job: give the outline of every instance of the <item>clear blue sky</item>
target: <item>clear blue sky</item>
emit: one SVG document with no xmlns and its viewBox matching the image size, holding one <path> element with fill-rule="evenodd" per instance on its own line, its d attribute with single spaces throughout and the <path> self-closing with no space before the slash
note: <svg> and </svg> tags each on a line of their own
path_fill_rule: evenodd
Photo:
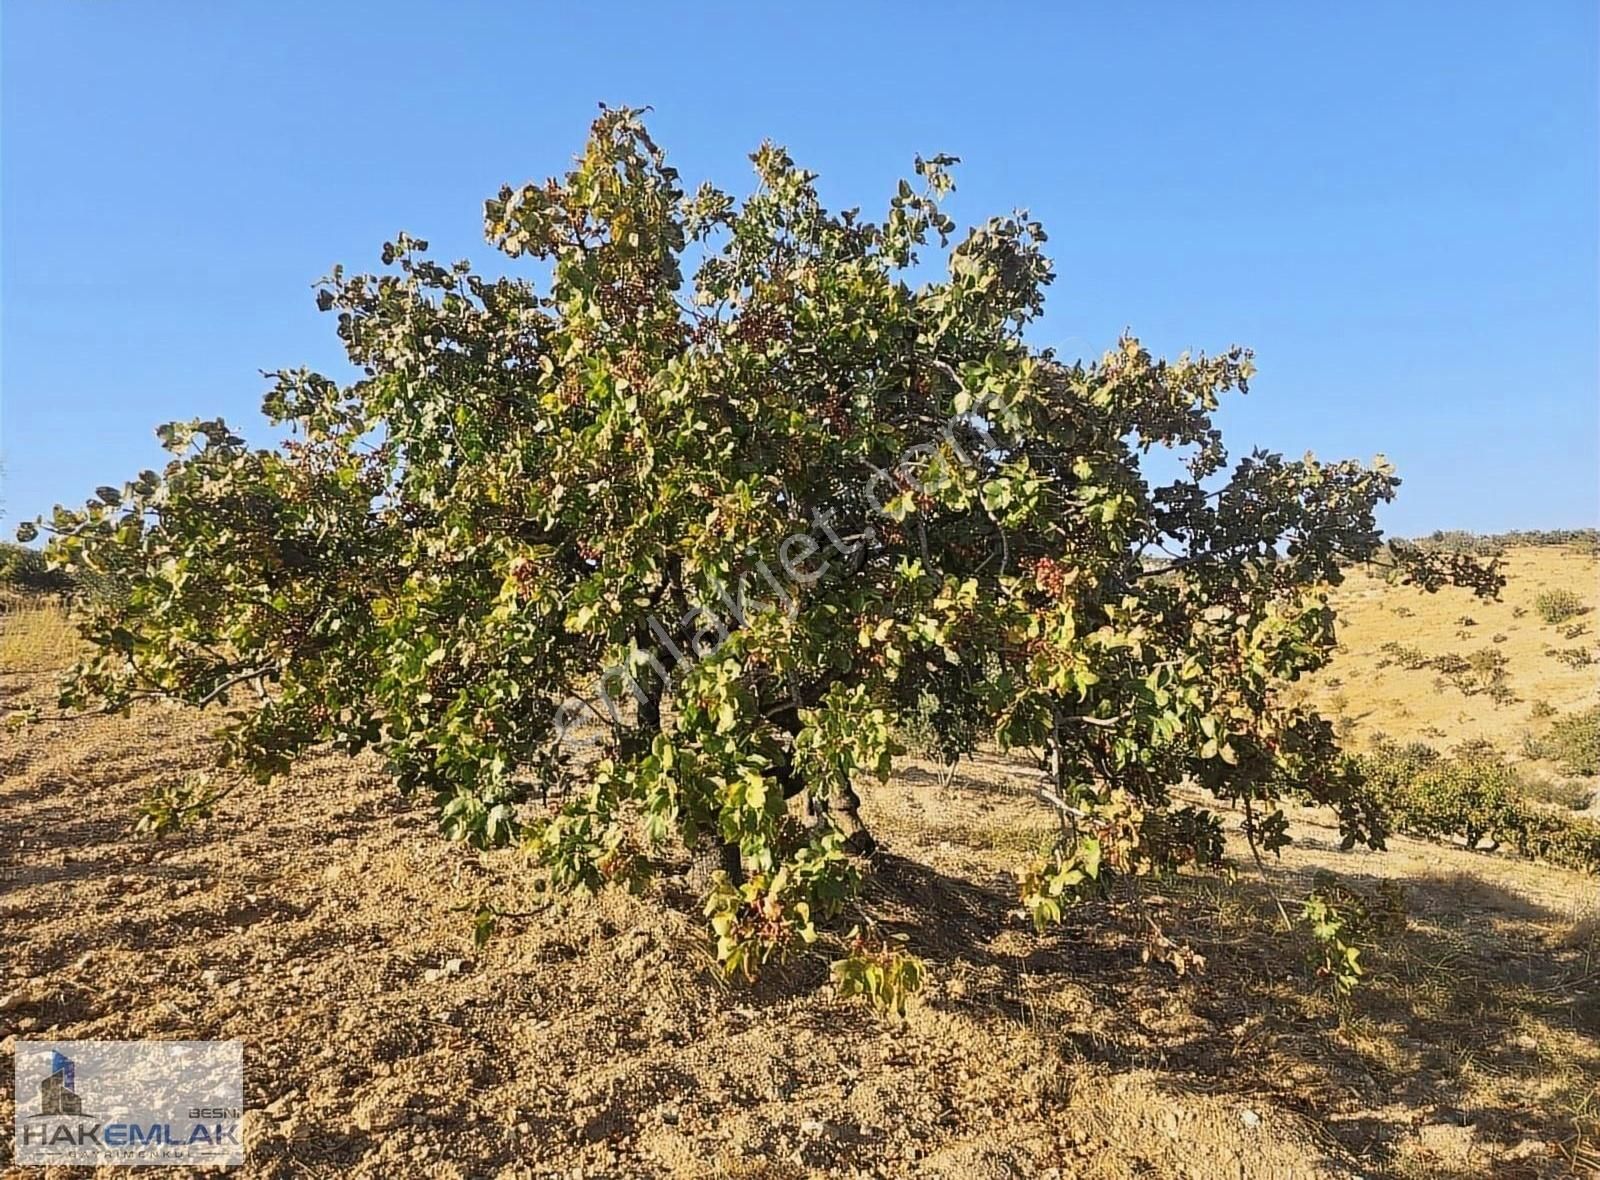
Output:
<svg viewBox="0 0 1600 1180">
<path fill-rule="evenodd" d="M 1600 397 L 1597 393 L 1597 7 L 1593 0 L 1322 6 L 1228 3 L 974 5 L 885 4 L 135 3 L 5 0 L 0 153 L 3 528 L 161 461 L 151 430 L 161 420 L 221 413 L 259 438 L 260 368 L 338 364 L 331 320 L 315 313 L 310 284 L 336 262 L 376 268 L 379 244 L 402 227 L 493 272 L 500 260 L 480 239 L 481 201 L 500 185 L 563 170 L 600 102 L 654 106 L 652 128 L 686 178 L 747 190 L 746 153 L 770 136 L 818 172 L 830 203 L 878 209 L 916 152 L 962 155 L 952 213 L 963 225 L 1022 204 L 1046 223 L 1058 272 L 1039 340 L 1095 356 L 1127 325 L 1160 351 L 1252 344 L 1261 370 L 1254 392 L 1226 417 L 1236 453 L 1253 444 L 1330 456 L 1388 454 L 1406 480 L 1389 529 L 1556 527 L 1600 524 Z"/>
</svg>

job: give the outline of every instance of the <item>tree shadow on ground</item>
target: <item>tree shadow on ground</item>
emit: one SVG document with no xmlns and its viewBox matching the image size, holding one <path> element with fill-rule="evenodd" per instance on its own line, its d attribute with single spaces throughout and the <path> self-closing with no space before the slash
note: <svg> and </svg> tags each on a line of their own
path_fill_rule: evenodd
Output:
<svg viewBox="0 0 1600 1180">
<path fill-rule="evenodd" d="M 1156 1067 L 1189 1075 L 1211 1088 L 1263 1094 L 1329 1128 L 1351 1152 L 1382 1167 L 1394 1164 L 1396 1102 L 1416 1120 L 1466 1127 L 1486 1143 L 1509 1146 L 1531 1139 L 1572 1141 L 1582 1128 L 1582 1095 L 1569 1110 L 1540 1109 L 1533 1101 L 1485 1097 L 1484 1074 L 1533 1079 L 1552 1067 L 1573 1071 L 1581 1087 L 1582 1062 L 1551 1065 L 1552 1041 L 1573 1035 L 1591 1063 L 1600 1063 L 1600 960 L 1595 947 L 1554 948 L 1542 924 L 1558 917 L 1520 894 L 1474 877 L 1467 896 L 1458 882 L 1423 877 L 1406 881 L 1411 918 L 1404 933 L 1368 951 L 1369 976 L 1347 1003 L 1327 995 L 1308 963 L 1309 941 L 1302 931 L 1285 932 L 1276 905 L 1281 896 L 1292 913 L 1308 884 L 1305 875 L 1275 868 L 1272 883 L 1186 875 L 1147 885 L 1141 902 L 1122 892 L 1079 906 L 1059 929 L 1038 935 L 1020 918 L 1015 890 L 954 877 L 907 857 L 881 854 L 864 896 L 869 912 L 930 962 L 935 978 L 972 980 L 959 998 L 943 995 L 929 1002 L 1028 1025 L 1064 1060 L 1121 1069 Z M 1178 978 L 1168 966 L 1143 962 L 1143 934 L 1150 921 L 1206 957 L 1204 973 Z M 1372 892 L 1380 879 L 1366 873 L 1344 873 L 1345 883 Z"/>
</svg>

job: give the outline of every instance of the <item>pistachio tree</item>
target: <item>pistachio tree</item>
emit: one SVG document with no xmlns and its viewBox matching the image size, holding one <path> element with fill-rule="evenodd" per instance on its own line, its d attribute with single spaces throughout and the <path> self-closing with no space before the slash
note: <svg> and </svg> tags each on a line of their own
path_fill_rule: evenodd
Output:
<svg viewBox="0 0 1600 1180">
<path fill-rule="evenodd" d="M 382 274 L 333 272 L 316 289 L 356 372 L 345 380 L 301 369 L 273 373 L 263 410 L 287 441 L 253 448 L 221 420 L 162 426 L 171 462 L 46 521 L 51 561 L 125 588 L 79 609 L 90 653 L 62 683 L 69 709 L 123 709 L 151 697 L 222 709 L 220 769 L 247 790 L 320 744 L 381 755 L 401 790 L 427 793 L 448 836 L 481 845 L 524 842 L 563 886 L 639 883 L 697 847 L 722 850 L 705 898 L 721 961 L 749 975 L 848 907 L 871 840 L 860 795 L 889 774 L 900 729 L 914 711 L 949 729 L 952 757 L 981 739 L 1034 752 L 1050 769 L 1042 800 L 1059 832 L 1021 872 L 1023 900 L 1042 923 L 1110 875 L 1215 858 L 1221 841 L 1212 811 L 1174 800 L 1183 783 L 1243 812 L 1251 838 L 1269 849 L 1287 838 L 1278 796 L 1288 788 L 1338 808 L 1348 841 L 1381 841 L 1378 819 L 1343 772 L 1329 723 L 1283 689 L 1327 661 L 1336 641 L 1327 593 L 1351 563 L 1383 560 L 1426 589 L 1461 581 L 1493 594 L 1499 575 L 1473 560 L 1383 545 L 1374 514 L 1399 485 L 1389 466 L 1255 452 L 1233 461 L 1213 418 L 1223 396 L 1246 389 L 1254 369 L 1244 348 L 1160 360 L 1129 336 L 1096 360 L 1070 360 L 1027 339 L 1053 275 L 1041 226 L 1020 212 L 960 233 L 942 208 L 954 160 L 922 158 L 877 216 L 823 208 L 811 175 L 770 143 L 753 154 L 756 189 L 740 201 L 709 185 L 687 190 L 632 110 L 604 110 L 566 175 L 503 189 L 484 206 L 487 240 L 517 264 L 499 278 L 429 258 L 425 242 L 402 234 L 384 247 Z M 889 991 L 918 972 L 857 936 L 839 978 L 848 991 Z M 152 801 L 156 827 L 217 803 L 210 794 Z"/>
</svg>

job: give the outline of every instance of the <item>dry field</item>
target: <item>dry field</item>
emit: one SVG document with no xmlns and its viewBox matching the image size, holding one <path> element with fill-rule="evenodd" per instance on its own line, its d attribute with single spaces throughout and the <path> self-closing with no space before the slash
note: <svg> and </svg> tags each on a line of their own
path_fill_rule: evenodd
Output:
<svg viewBox="0 0 1600 1180">
<path fill-rule="evenodd" d="M 1554 712 L 1571 712 L 1600 702 L 1600 663 L 1578 668 L 1562 662 L 1551 652 L 1600 644 L 1600 558 L 1561 546 L 1512 549 L 1503 560 L 1508 583 L 1498 602 L 1479 600 L 1468 591 L 1450 588 L 1428 596 L 1393 587 L 1366 573 L 1356 572 L 1331 597 L 1339 613 L 1340 654 L 1333 664 L 1315 678 L 1310 691 L 1329 716 L 1346 718 L 1348 743 L 1360 748 L 1380 734 L 1402 741 L 1423 741 L 1442 750 L 1473 739 L 1489 740 L 1515 760 L 1522 758 L 1524 735 L 1542 733 Z M 1429 658 L 1454 653 L 1466 658 L 1487 648 L 1507 658 L 1507 684 L 1516 699 L 1499 705 L 1486 693 L 1468 696 L 1452 686 L 1441 686 L 1436 670 L 1402 668 L 1384 648 L 1391 644 L 1410 646 Z M 1579 594 L 1589 611 L 1560 626 L 1543 623 L 1534 605 L 1540 593 L 1561 588 Z M 1574 638 L 1563 635 L 1563 626 L 1581 629 Z M 1554 773 L 1551 767 L 1534 765 L 1534 772 Z"/>
<path fill-rule="evenodd" d="M 1062 930 L 1038 937 L 1017 915 L 1011 870 L 1048 822 L 1021 768 L 989 757 L 968 765 L 948 790 L 914 760 L 868 806 L 886 851 L 869 879 L 870 907 L 931 963 L 932 983 L 900 1025 L 828 995 L 824 961 L 800 961 L 754 988 L 729 988 L 712 974 L 693 897 L 669 878 L 649 897 L 573 898 L 541 911 L 530 873 L 511 852 L 478 857 L 442 843 L 425 811 L 395 796 L 372 764 L 324 755 L 271 786 L 233 797 L 215 819 L 159 841 L 133 834 L 132 811 L 145 792 L 206 764 L 208 717 L 154 706 L 127 717 L 49 724 L 0 738 L 0 1038 L 239 1038 L 246 1044 L 248 1177 L 1195 1177 L 1564 1177 L 1600 1165 L 1600 910 L 1594 878 L 1483 853 L 1396 838 L 1387 853 L 1340 852 L 1327 815 L 1296 810 L 1296 844 L 1269 871 L 1272 891 L 1299 895 L 1315 869 L 1404 882 L 1412 917 L 1404 935 L 1372 958 L 1370 983 L 1344 1011 L 1316 990 L 1298 945 L 1276 935 L 1277 910 L 1244 855 L 1237 878 L 1180 877 L 1141 903 L 1207 963 L 1185 977 L 1141 962 L 1142 916 L 1129 901 L 1084 908 Z M 1482 606 L 1350 583 L 1346 653 L 1333 673 L 1362 734 L 1490 736 L 1513 749 L 1537 692 L 1563 710 L 1595 699 L 1595 668 L 1569 672 L 1543 655 L 1540 623 L 1512 613 L 1542 579 L 1594 592 L 1594 561 L 1541 551 L 1515 554 L 1505 605 Z M 1504 631 L 1517 706 L 1435 694 L 1428 674 L 1376 669 L 1372 653 L 1390 637 L 1469 650 Z M 70 640 L 45 613 L 0 623 L 0 710 L 43 697 Z M 466 909 L 483 896 L 520 913 L 482 950 L 473 950 Z M 11 1128 L 10 1053 L 0 1079 L 0 1127 Z"/>
</svg>

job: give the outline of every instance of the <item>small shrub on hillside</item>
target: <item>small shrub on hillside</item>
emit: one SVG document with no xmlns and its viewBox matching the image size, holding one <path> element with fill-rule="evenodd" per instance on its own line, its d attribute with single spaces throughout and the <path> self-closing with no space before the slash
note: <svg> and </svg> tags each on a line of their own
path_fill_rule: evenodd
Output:
<svg viewBox="0 0 1600 1180">
<path fill-rule="evenodd" d="M 1523 779 L 1522 789 L 1525 796 L 1535 800 L 1579 812 L 1586 808 L 1594 793 L 1592 785 L 1581 779 L 1550 779 L 1528 776 Z"/>
<path fill-rule="evenodd" d="M 1530 709 L 1530 716 L 1536 720 L 1546 719 L 1555 715 L 1557 711 L 1545 698 L 1534 701 Z"/>
<path fill-rule="evenodd" d="M 1474 675 L 1486 683 L 1503 678 L 1509 662 L 1507 656 L 1491 647 L 1485 647 L 1471 653 L 1467 658 L 1468 665 Z"/>
<path fill-rule="evenodd" d="M 1430 660 L 1419 648 L 1393 641 L 1383 644 L 1380 650 L 1394 662 L 1409 670 L 1417 670 L 1430 666 Z M 1381 660 L 1379 667 L 1386 666 Z"/>
<path fill-rule="evenodd" d="M 1594 654 L 1589 648 L 1578 646 L 1566 648 L 1546 648 L 1545 653 L 1559 663 L 1575 669 L 1589 666 L 1596 662 Z"/>
<path fill-rule="evenodd" d="M 1360 961 L 1362 951 L 1405 929 L 1406 909 L 1402 887 L 1391 881 L 1383 881 L 1372 891 L 1361 890 L 1339 880 L 1335 875 L 1324 870 L 1316 873 L 1312 890 L 1302 904 L 1300 917 L 1313 941 L 1308 957 L 1316 973 L 1339 998 L 1349 995 L 1366 972 Z"/>
<path fill-rule="evenodd" d="M 1450 750 L 1449 757 L 1459 762 L 1496 762 L 1502 758 L 1497 746 L 1490 739 L 1479 737 L 1461 742 Z"/>
<path fill-rule="evenodd" d="M 1576 639 L 1590 631 L 1590 627 L 1587 622 L 1579 621 L 1560 628 L 1559 632 L 1564 639 Z"/>
<path fill-rule="evenodd" d="M 1519 699 L 1509 685 L 1501 681 L 1489 685 L 1485 692 L 1496 707 L 1505 707 L 1516 703 Z"/>
<path fill-rule="evenodd" d="M 1563 773 L 1573 775 L 1600 775 L 1600 705 L 1579 712 L 1557 718 L 1543 738 L 1531 740 L 1528 747 L 1529 756 L 1555 762 Z"/>
<path fill-rule="evenodd" d="M 1586 612 L 1587 608 L 1581 598 L 1576 592 L 1562 588 L 1542 591 L 1535 599 L 1534 607 L 1545 624 L 1557 625 Z"/>
</svg>

